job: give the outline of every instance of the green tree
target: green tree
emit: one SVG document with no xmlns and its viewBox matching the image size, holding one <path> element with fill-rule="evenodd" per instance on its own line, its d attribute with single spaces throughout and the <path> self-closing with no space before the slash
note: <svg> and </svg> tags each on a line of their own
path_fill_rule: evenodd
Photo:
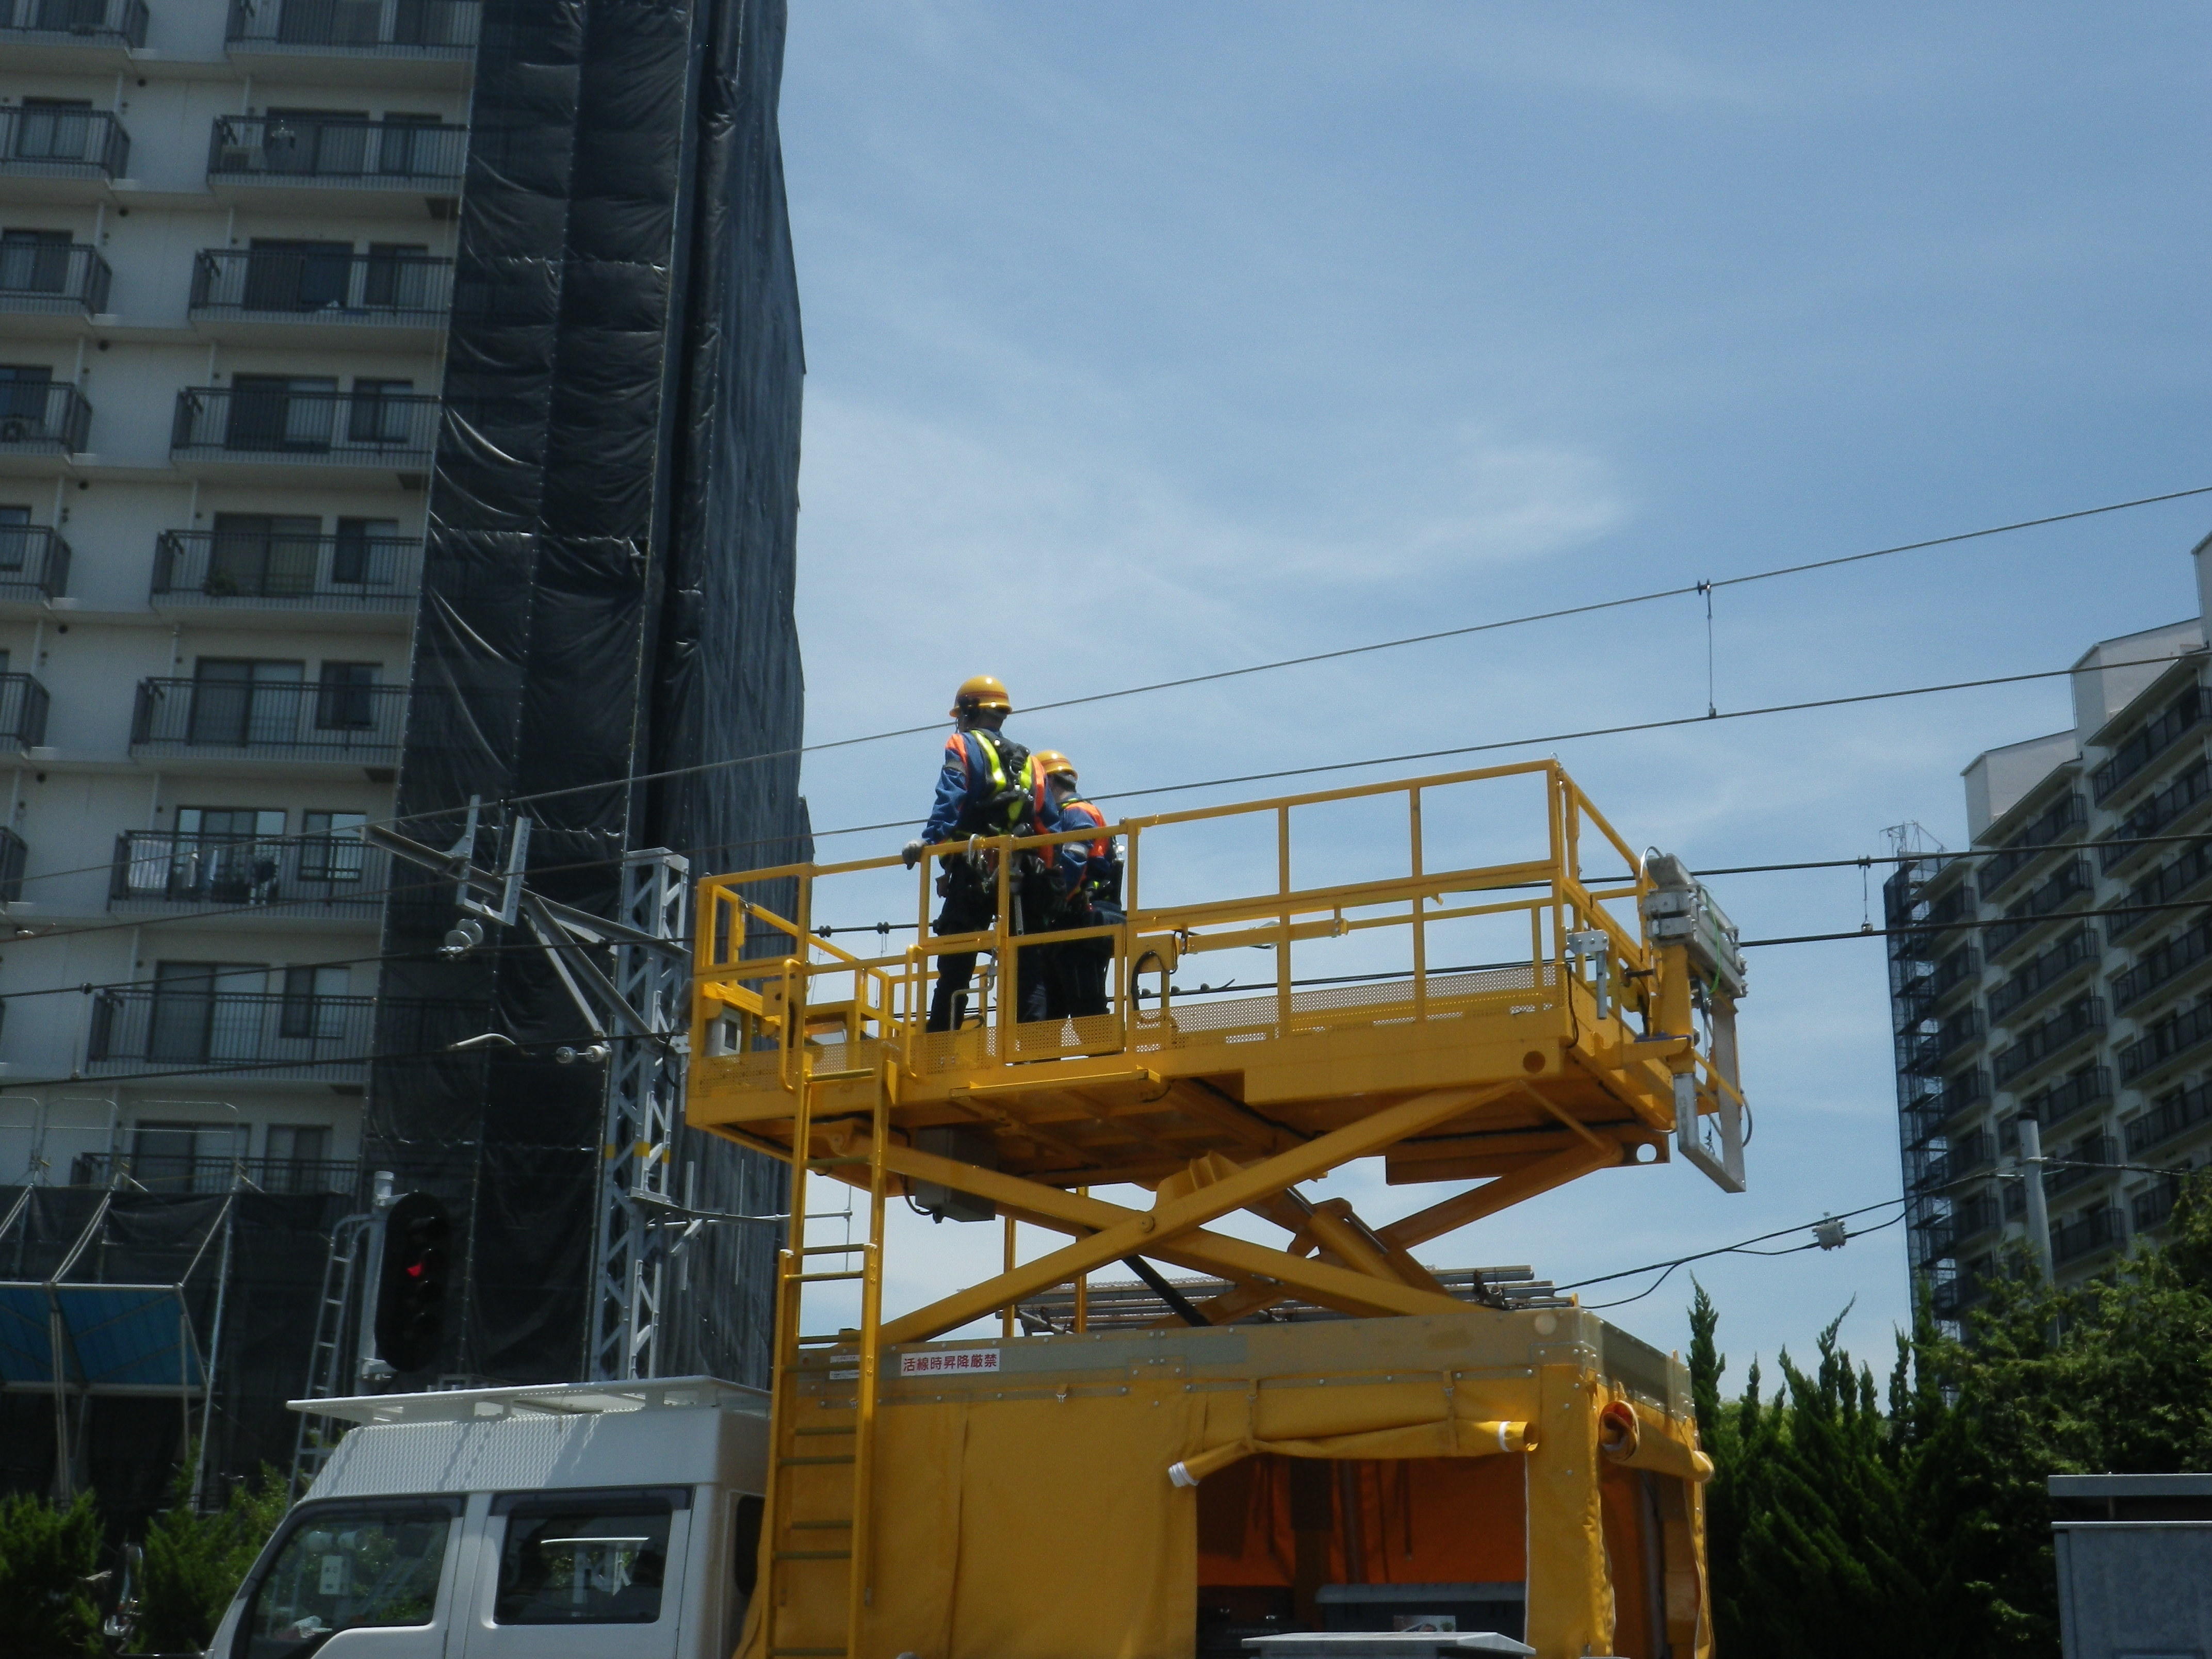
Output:
<svg viewBox="0 0 2212 1659">
<path fill-rule="evenodd" d="M 101 1529 L 92 1495 L 86 1492 L 64 1510 L 27 1493 L 0 1497 L 0 1626 L 4 1626 L 6 1651 L 24 1659 L 88 1659 L 100 1653 L 100 1614 L 91 1590 L 101 1544 Z"/>
<path fill-rule="evenodd" d="M 139 1616 L 132 1645 L 139 1652 L 173 1652 L 204 1648 L 246 1571 L 289 1506 L 289 1486 L 265 1464 L 255 1480 L 238 1483 L 222 1506 L 200 1514 L 190 1501 L 190 1472 L 195 1460 L 188 1455 L 179 1474 L 171 1507 L 155 1517 L 144 1539 L 142 1582 L 138 1594 Z"/>
</svg>

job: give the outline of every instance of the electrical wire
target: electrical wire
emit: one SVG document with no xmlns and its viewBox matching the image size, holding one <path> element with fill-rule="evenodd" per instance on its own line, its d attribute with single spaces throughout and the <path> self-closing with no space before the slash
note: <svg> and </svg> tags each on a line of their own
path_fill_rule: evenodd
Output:
<svg viewBox="0 0 2212 1659">
<path fill-rule="evenodd" d="M 1609 1303 L 1580 1304 L 1593 1310 L 1620 1306 L 1641 1300 L 1656 1291 L 1678 1268 L 1705 1260 L 1729 1254 L 1789 1255 L 1821 1247 L 1818 1239 L 1780 1251 L 1758 1251 L 1749 1247 L 1808 1231 L 1827 1222 L 1843 1221 L 1894 1206 L 1901 1208 L 1899 1216 L 1856 1234 L 1846 1233 L 1846 1238 L 1863 1236 L 1891 1225 L 1902 1218 L 1902 1206 L 1908 1201 L 1902 1195 L 1754 1237 L 1738 1243 L 1553 1286 L 1555 1291 L 1565 1292 L 1657 1271 L 1661 1277 L 1635 1295 Z"/>
</svg>

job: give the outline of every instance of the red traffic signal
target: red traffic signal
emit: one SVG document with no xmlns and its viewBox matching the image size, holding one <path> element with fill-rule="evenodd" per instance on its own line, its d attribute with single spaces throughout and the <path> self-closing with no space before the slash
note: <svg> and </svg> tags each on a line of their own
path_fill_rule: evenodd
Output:
<svg viewBox="0 0 2212 1659">
<path fill-rule="evenodd" d="M 419 1371 L 435 1363 L 443 1335 L 450 1220 L 444 1203 L 430 1194 L 416 1192 L 400 1196 L 387 1212 L 374 1329 L 380 1356 L 398 1372 Z"/>
</svg>

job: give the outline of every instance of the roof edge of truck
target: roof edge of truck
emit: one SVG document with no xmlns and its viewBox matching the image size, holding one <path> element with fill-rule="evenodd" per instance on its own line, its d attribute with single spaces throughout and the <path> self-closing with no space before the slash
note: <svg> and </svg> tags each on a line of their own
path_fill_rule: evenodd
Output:
<svg viewBox="0 0 2212 1659">
<path fill-rule="evenodd" d="M 412 1393 L 288 1401 L 289 1410 L 368 1425 L 492 1421 L 506 1418 L 586 1416 L 654 1410 L 713 1408 L 767 1416 L 770 1396 L 764 1391 L 707 1376 L 436 1390 Z"/>
</svg>

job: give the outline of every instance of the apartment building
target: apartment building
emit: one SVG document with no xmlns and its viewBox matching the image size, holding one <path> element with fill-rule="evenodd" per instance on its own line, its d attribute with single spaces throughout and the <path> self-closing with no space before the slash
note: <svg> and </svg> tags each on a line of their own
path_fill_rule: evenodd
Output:
<svg viewBox="0 0 2212 1659">
<path fill-rule="evenodd" d="M 1970 847 L 1962 853 L 1911 844 L 1884 888 L 1911 1271 L 1931 1285 L 1937 1316 L 1954 1322 L 1983 1297 L 2007 1245 L 2024 1241 L 2028 1206 L 2018 1158 L 2021 1121 L 2032 1118 L 2039 1130 L 2055 1275 L 2066 1284 L 2105 1267 L 2137 1239 L 2157 1239 L 2172 1211 L 2180 1172 L 2212 1158 L 2212 660 L 2205 648 L 2212 603 L 2212 538 L 2195 549 L 2201 616 L 2096 644 L 2074 669 L 2072 726 L 1983 753 L 1963 773 Z"/>
<path fill-rule="evenodd" d="M 53 1178 L 99 1179 L 113 1158 L 155 1191 L 227 1188 L 238 1157 L 266 1191 L 353 1188 L 388 867 L 357 826 L 391 810 L 401 749 L 481 4 L 470 0 L 8 0 L 0 37 L 0 750 L 13 764 L 0 848 L 0 885 L 19 937 L 0 969 L 0 991 L 90 984 L 91 993 L 10 1002 L 0 1042 L 10 1090 L 53 1100 L 44 1152 Z M 27 1105 L 4 1116 L 26 1156 Z M 193 1071 L 228 1062 L 218 1090 Z"/>
<path fill-rule="evenodd" d="M 212 1380 L 192 1398 L 221 1471 L 288 1458 L 331 1225 L 387 1167 L 453 1206 L 456 1265 L 448 1342 L 433 1373 L 526 1382 L 583 1375 L 590 1356 L 604 1069 L 556 1066 L 532 1037 L 575 1030 L 551 975 L 489 951 L 462 964 L 437 959 L 451 897 L 363 841 L 362 823 L 404 812 L 426 841 L 450 843 L 465 804 L 583 780 L 605 780 L 620 810 L 542 808 L 532 860 L 549 892 L 605 910 L 625 851 L 805 855 L 796 773 L 802 685 L 791 614 L 801 351 L 775 114 L 784 25 L 781 0 L 688 0 L 649 10 L 580 0 L 0 0 L 0 1279 L 36 1279 L 65 1255 L 61 1201 L 9 1210 L 15 1186 L 177 1198 L 246 1191 L 252 1227 L 223 1244 L 229 1297 L 186 1297 Z M 699 1241 L 675 1277 L 667 1360 L 741 1376 L 764 1353 L 772 1245 L 737 1229 Z M 112 1468 L 174 1454 L 176 1406 L 133 1428 L 80 1376 L 76 1424 L 50 1445 L 54 1406 L 0 1404 L 0 1482 L 31 1483 L 44 1461 Z M 781 1177 L 762 1159 L 684 1135 L 675 1152 L 702 1204 L 773 1210 Z M 761 750 L 772 763 L 633 787 L 625 778 Z M 524 1048 L 441 1059 L 456 1037 L 514 1033 Z"/>
</svg>

